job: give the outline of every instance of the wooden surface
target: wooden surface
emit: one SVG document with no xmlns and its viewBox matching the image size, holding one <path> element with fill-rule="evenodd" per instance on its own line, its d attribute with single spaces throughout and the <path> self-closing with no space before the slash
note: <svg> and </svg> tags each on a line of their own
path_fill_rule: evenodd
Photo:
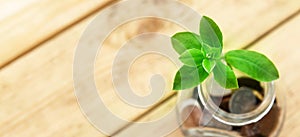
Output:
<svg viewBox="0 0 300 137">
<path fill-rule="evenodd" d="M 70 27 L 73 24 L 83 19 L 90 14 L 102 8 L 107 4 L 112 2 L 108 0 L 91 0 L 87 1 L 77 0 L 51 1 L 53 0 L 27 0 L 21 2 L 17 0 L 13 0 L 9 1 L 1 1 L 1 9 L 0 26 L 3 26 L 0 31 L 1 39 L 0 37 L 1 44 L 0 49 L 0 67 L 10 62 L 19 56 L 21 56 L 26 52 L 30 50 L 44 42 L 51 37 L 56 35 L 66 28 Z"/>
<path fill-rule="evenodd" d="M 0 68 L 0 136 L 10 137 L 29 136 L 74 136 L 78 137 L 105 136 L 89 123 L 81 112 L 74 94 L 72 74 L 72 67 L 74 51 L 83 32 L 92 19 L 106 7 L 116 2 L 95 0 L 88 1 L 68 0 L 62 2 L 29 0 L 22 2 L 15 0 L 8 1 L 0 0 L 0 9 L 4 11 L 0 13 Z M 275 63 L 279 67 L 281 75 L 280 84 L 287 88 L 286 101 L 287 117 L 281 136 L 289 135 L 294 136 L 298 135 L 297 127 L 300 126 L 299 113 L 297 106 L 300 98 L 297 81 L 300 77 L 300 73 L 297 72 L 299 55 L 298 37 L 300 21 L 299 13 L 300 7 L 300 1 L 296 0 L 285 1 L 281 0 L 270 0 L 266 1 L 256 0 L 252 1 L 242 0 L 238 1 L 232 0 L 227 1 L 185 0 L 183 2 L 193 8 L 198 12 L 214 18 L 224 32 L 225 50 L 245 47 L 266 53 Z M 144 95 L 148 93 L 148 78 L 155 72 L 163 75 L 166 79 L 167 84 L 165 89 L 166 95 L 154 105 L 147 108 L 138 108 L 130 106 L 122 101 L 114 93 L 114 89 L 111 80 L 110 72 L 112 67 L 113 56 L 128 39 L 145 32 L 159 32 L 170 36 L 178 31 L 182 31 L 182 28 L 169 22 L 152 18 L 134 21 L 125 24 L 116 29 L 106 40 L 95 64 L 95 71 L 97 87 L 101 87 L 103 92 L 99 93 L 108 108 L 117 115 L 129 121 L 141 121 L 145 122 L 159 119 L 175 106 L 176 100 L 175 92 L 171 91 L 172 78 L 176 69 L 173 63 L 161 56 L 153 55 L 146 56 L 134 64 L 131 73 L 132 84 L 134 88 L 139 89 L 137 94 Z M 119 123 L 113 126 L 114 135 L 121 136 L 142 136 L 144 131 L 132 123 Z M 166 126 L 160 125 L 146 130 L 156 131 Z M 183 136 L 178 129 L 171 136 Z M 146 61 L 151 62 L 150 70 L 147 63 L 142 63 Z M 175 121 L 170 116 L 170 123 Z M 91 100 L 96 99 L 92 96 Z M 114 15 L 118 17 L 123 15 Z"/>
</svg>

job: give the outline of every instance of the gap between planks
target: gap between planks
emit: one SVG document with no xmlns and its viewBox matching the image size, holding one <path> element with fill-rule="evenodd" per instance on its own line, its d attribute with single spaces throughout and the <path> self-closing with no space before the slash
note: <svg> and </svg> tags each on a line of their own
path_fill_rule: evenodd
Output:
<svg viewBox="0 0 300 137">
<path fill-rule="evenodd" d="M 248 49 L 250 48 L 254 45 L 262 40 L 269 35 L 269 34 L 278 29 L 282 26 L 284 25 L 293 19 L 300 14 L 300 7 L 296 12 L 289 16 L 284 19 L 280 22 L 264 33 L 260 36 L 258 37 L 254 40 L 244 47 L 241 49 Z"/>
<path fill-rule="evenodd" d="M 165 104 L 167 104 L 167 102 L 173 98 L 176 98 L 177 92 L 175 92 L 169 96 L 156 104 L 152 107 L 143 113 L 139 116 L 138 116 L 131 121 L 134 122 L 135 122 L 140 120 L 148 115 L 148 114 L 157 109 L 161 106 Z M 111 135 L 109 136 L 114 136 L 125 130 L 131 125 L 133 124 L 129 123 L 128 124 L 121 128 Z"/>
<path fill-rule="evenodd" d="M 121 0 L 111 0 L 104 4 L 92 10 L 88 13 L 84 15 L 83 15 L 73 22 L 72 22 L 69 24 L 68 24 L 63 28 L 56 31 L 52 34 L 51 34 L 47 37 L 43 39 L 36 44 L 30 47 L 29 49 L 25 50 L 11 59 L 4 62 L 5 63 L 0 64 L 0 70 L 1 70 L 25 55 L 29 53 L 37 48 L 41 45 L 42 45 L 48 41 L 49 41 L 65 31 L 79 23 L 92 16 L 106 7 L 116 3 L 120 1 Z"/>
<path fill-rule="evenodd" d="M 298 9 L 298 10 L 278 23 L 261 35 L 259 36 L 254 40 L 250 42 L 250 43 L 243 47 L 240 48 L 243 49 L 251 49 L 257 43 L 264 40 L 268 35 L 277 30 L 281 28 L 286 24 L 290 22 L 297 17 L 300 16 L 300 9 Z M 168 101 L 169 101 L 175 98 L 176 98 L 177 92 L 170 97 L 166 98 L 167 99 L 163 101 L 162 104 L 154 106 L 157 108 L 151 108 L 152 112 L 154 110 L 160 109 L 161 106 L 165 106 L 163 105 L 168 103 Z M 151 116 L 151 111 L 147 111 L 136 119 L 133 120 L 133 122 L 137 122 L 142 119 L 148 116 Z M 128 124 L 127 127 L 124 127 L 119 130 L 115 133 L 112 135 L 117 135 L 122 132 L 126 131 L 126 129 L 131 128 L 129 127 L 135 124 Z M 174 131 L 175 133 L 178 129 Z"/>
<path fill-rule="evenodd" d="M 141 118 L 137 118 L 137 120 L 139 119 Z"/>
</svg>

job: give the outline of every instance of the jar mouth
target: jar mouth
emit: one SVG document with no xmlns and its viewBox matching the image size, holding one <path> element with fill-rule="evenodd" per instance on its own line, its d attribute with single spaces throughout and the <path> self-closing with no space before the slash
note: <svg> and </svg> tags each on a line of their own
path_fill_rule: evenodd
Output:
<svg viewBox="0 0 300 137">
<path fill-rule="evenodd" d="M 220 108 L 215 103 L 212 99 L 210 93 L 207 91 L 210 89 L 204 88 L 206 87 L 202 84 L 197 86 L 199 98 L 204 107 L 212 114 L 215 119 L 223 123 L 234 126 L 241 126 L 253 123 L 258 121 L 264 117 L 271 109 L 273 105 L 275 98 L 275 88 L 274 81 L 270 82 L 263 82 L 261 83 L 264 88 L 264 97 L 260 105 L 253 110 L 249 112 L 240 114 L 231 113 L 227 112 Z"/>
</svg>

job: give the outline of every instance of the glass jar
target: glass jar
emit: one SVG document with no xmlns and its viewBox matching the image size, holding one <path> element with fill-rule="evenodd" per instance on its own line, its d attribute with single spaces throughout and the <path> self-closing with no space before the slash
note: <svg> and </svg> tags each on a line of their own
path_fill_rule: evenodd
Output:
<svg viewBox="0 0 300 137">
<path fill-rule="evenodd" d="M 213 78 L 213 76 L 209 76 L 202 84 L 195 88 L 182 91 L 180 91 L 179 103 L 177 108 L 179 121 L 181 125 L 181 129 L 184 135 L 188 137 L 198 137 L 207 136 L 207 137 L 226 136 L 278 136 L 280 130 L 283 124 L 284 118 L 284 97 L 279 90 L 275 92 L 275 86 L 274 82 L 258 82 L 246 77 L 239 77 L 239 83 L 240 87 L 238 90 L 230 90 L 222 88 Z M 256 107 L 245 113 L 233 113 L 228 110 L 235 100 L 239 99 L 236 93 L 242 88 L 251 88 L 256 101 Z M 237 102 L 242 102 L 245 100 L 239 100 L 234 104 L 238 106 Z M 249 106 L 239 106 L 246 109 Z"/>
</svg>

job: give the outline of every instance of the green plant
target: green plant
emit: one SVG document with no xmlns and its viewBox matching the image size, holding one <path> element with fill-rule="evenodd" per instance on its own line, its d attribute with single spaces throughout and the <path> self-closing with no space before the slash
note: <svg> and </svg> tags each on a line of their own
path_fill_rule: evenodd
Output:
<svg viewBox="0 0 300 137">
<path fill-rule="evenodd" d="M 211 19 L 209 17 L 203 16 L 200 22 L 200 35 L 196 34 L 192 32 L 181 32 L 174 35 L 171 39 L 173 47 L 178 54 L 180 54 L 179 60 L 184 64 L 178 71 L 176 74 L 173 85 L 173 90 L 180 90 L 194 87 L 198 85 L 203 82 L 212 72 L 215 80 L 223 87 L 229 89 L 238 88 L 237 79 L 234 72 L 232 68 L 239 70 L 247 75 L 252 78 L 262 82 L 267 82 L 275 80 L 279 78 L 278 71 L 273 63 L 264 55 L 260 53 L 254 51 L 242 50 L 234 50 L 227 52 L 224 56 L 222 55 L 223 43 L 223 38 L 222 33 L 219 28 L 217 24 Z"/>
</svg>

